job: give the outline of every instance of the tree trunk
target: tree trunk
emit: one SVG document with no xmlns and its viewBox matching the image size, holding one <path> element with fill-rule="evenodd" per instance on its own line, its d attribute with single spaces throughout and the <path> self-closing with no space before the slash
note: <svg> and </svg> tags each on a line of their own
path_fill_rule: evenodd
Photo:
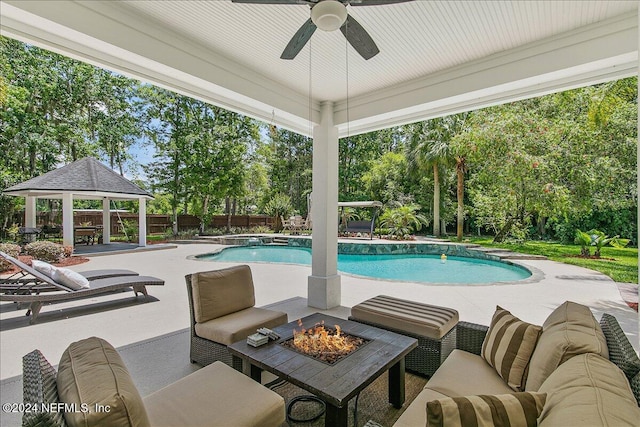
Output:
<svg viewBox="0 0 640 427">
<path fill-rule="evenodd" d="M 175 236 L 178 234 L 178 213 L 177 206 L 174 206 L 172 209 L 173 225 L 172 229 L 174 237 Z"/>
<path fill-rule="evenodd" d="M 208 211 L 209 197 L 208 195 L 204 197 L 203 203 L 203 207 L 200 225 L 200 233 L 203 234 L 205 230 L 206 225 L 205 222 L 205 218 L 208 218 Z"/>
<path fill-rule="evenodd" d="M 225 207 L 227 215 L 227 223 L 226 230 L 228 234 L 231 230 L 231 202 L 229 197 L 227 196 L 225 200 Z"/>
<path fill-rule="evenodd" d="M 441 233 L 440 224 L 440 187 L 438 167 L 437 163 L 433 163 L 434 185 L 434 189 L 433 212 L 433 233 L 435 237 L 440 237 Z"/>
<path fill-rule="evenodd" d="M 514 223 L 514 218 L 509 218 L 506 222 L 502 229 L 498 232 L 494 238 L 493 242 L 496 243 L 500 243 L 504 241 L 508 233 L 512 227 Z"/>
<path fill-rule="evenodd" d="M 464 169 L 461 167 L 457 167 L 457 240 L 461 242 L 463 238 L 464 216 Z"/>
</svg>

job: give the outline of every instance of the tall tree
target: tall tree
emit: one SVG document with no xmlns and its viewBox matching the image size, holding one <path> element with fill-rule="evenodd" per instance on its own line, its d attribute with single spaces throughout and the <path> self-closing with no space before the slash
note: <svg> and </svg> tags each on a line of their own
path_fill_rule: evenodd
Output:
<svg viewBox="0 0 640 427">
<path fill-rule="evenodd" d="M 441 233 L 440 222 L 440 210 L 441 200 L 440 195 L 441 167 L 450 164 L 452 160 L 456 162 L 456 170 L 462 171 L 458 175 L 459 186 L 465 182 L 459 178 L 464 175 L 464 167 L 458 161 L 452 150 L 451 143 L 453 137 L 464 129 L 468 113 L 461 113 L 454 115 L 437 118 L 422 122 L 415 123 L 406 127 L 406 131 L 409 135 L 407 148 L 408 152 L 409 168 L 415 170 L 421 170 L 432 169 L 434 182 L 433 207 L 433 234 L 438 237 Z M 457 194 L 464 195 L 459 188 Z"/>
</svg>

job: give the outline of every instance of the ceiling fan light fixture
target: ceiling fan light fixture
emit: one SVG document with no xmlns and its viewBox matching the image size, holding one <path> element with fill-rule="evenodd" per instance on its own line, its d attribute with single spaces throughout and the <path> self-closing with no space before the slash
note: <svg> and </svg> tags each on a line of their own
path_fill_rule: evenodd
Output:
<svg viewBox="0 0 640 427">
<path fill-rule="evenodd" d="M 334 31 L 338 29 L 343 25 L 347 18 L 347 13 L 346 6 L 337 0 L 323 0 L 316 4 L 311 11 L 311 19 L 316 26 L 321 30 L 326 31 Z"/>
</svg>

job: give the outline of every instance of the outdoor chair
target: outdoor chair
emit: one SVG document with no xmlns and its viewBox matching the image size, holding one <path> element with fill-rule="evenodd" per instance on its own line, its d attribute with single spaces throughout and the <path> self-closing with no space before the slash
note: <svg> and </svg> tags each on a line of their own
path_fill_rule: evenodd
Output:
<svg viewBox="0 0 640 427">
<path fill-rule="evenodd" d="M 205 366 L 217 361 L 222 361 L 238 370 L 242 370 L 242 360 L 228 353 L 227 346 L 237 341 L 243 340 L 255 333 L 257 329 L 262 327 L 271 328 L 288 323 L 287 314 L 283 312 L 254 307 L 255 303 L 254 285 L 250 268 L 246 264 L 223 269 L 185 275 L 189 301 L 191 332 L 190 355 L 191 362 Z"/>
<path fill-rule="evenodd" d="M 41 232 L 41 228 L 31 227 L 19 227 L 18 232 L 20 239 L 21 244 L 24 244 L 32 242 L 36 240 L 38 236 Z"/>
<path fill-rule="evenodd" d="M 281 214 L 280 218 L 282 225 L 282 232 L 284 235 L 287 230 L 291 232 L 292 222 L 289 220 L 285 220 L 283 216 Z"/>
<path fill-rule="evenodd" d="M 126 289 L 132 288 L 136 297 L 140 293 L 147 297 L 146 285 L 164 285 L 164 281 L 155 277 L 134 275 L 120 276 L 108 276 L 109 273 L 104 272 L 102 278 L 98 278 L 88 281 L 88 287 L 81 287 L 74 290 L 69 283 L 63 284 L 3 253 L 0 254 L 3 258 L 23 268 L 27 266 L 29 274 L 34 276 L 38 281 L 36 285 L 27 286 L 0 294 L 0 301 L 9 301 L 18 303 L 18 309 L 24 303 L 29 303 L 29 308 L 25 314 L 30 317 L 30 324 L 35 323 L 42 307 L 46 303 L 64 302 Z M 65 276 L 83 277 L 82 275 L 66 269 L 58 269 L 65 271 Z M 92 277 L 100 277 L 99 273 Z"/>
</svg>

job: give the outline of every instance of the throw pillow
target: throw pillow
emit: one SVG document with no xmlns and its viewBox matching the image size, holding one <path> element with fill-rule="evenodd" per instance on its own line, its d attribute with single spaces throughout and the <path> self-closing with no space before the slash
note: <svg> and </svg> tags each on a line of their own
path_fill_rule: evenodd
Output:
<svg viewBox="0 0 640 427">
<path fill-rule="evenodd" d="M 89 280 L 77 272 L 64 268 L 57 268 L 54 270 L 52 278 L 57 282 L 73 290 L 77 290 L 86 289 L 90 288 Z"/>
<path fill-rule="evenodd" d="M 31 262 L 32 267 L 37 271 L 50 278 L 53 278 L 53 274 L 57 267 L 43 261 L 33 259 Z"/>
<path fill-rule="evenodd" d="M 526 380 L 525 373 L 542 328 L 539 326 L 527 323 L 512 315 L 509 311 L 497 306 L 482 347 L 481 355 L 496 371 L 514 391 L 522 391 Z"/>
<path fill-rule="evenodd" d="M 542 411 L 546 400 L 546 394 L 540 393 L 517 392 L 512 394 L 492 395 L 485 395 L 445 398 L 427 402 L 427 427 L 450 426 L 480 427 L 499 426 L 522 427 L 536 427 L 538 418 Z"/>
</svg>

